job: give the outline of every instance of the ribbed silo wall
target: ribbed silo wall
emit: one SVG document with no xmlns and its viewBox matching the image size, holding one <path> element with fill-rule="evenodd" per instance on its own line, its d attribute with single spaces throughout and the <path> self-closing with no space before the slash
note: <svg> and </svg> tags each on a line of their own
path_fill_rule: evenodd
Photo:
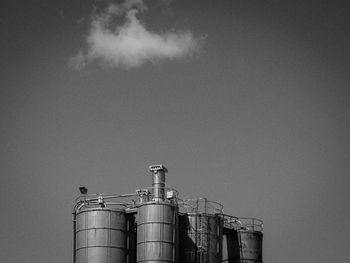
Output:
<svg viewBox="0 0 350 263">
<path fill-rule="evenodd" d="M 178 214 L 178 206 L 164 202 L 147 202 L 138 207 L 137 218 L 137 262 L 140 263 L 163 263 L 161 262 L 173 263 L 177 262 L 177 236 Z"/>
<path fill-rule="evenodd" d="M 90 209 L 85 209 L 77 213 L 76 218 L 76 237 L 75 256 L 76 263 L 126 263 L 127 255 L 127 224 L 126 215 L 123 210 L 104 208 L 92 208 Z"/>
<path fill-rule="evenodd" d="M 232 230 L 226 234 L 224 239 L 223 246 L 223 262 L 232 263 L 262 263 L 262 246 L 263 236 L 262 232 L 258 231 L 246 230 Z"/>
</svg>

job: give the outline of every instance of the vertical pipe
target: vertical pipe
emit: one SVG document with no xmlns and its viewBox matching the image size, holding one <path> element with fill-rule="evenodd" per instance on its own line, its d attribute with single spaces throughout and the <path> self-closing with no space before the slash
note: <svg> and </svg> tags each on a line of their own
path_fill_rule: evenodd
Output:
<svg viewBox="0 0 350 263">
<path fill-rule="evenodd" d="M 223 244 L 223 218 L 219 215 L 217 213 L 217 219 L 219 223 L 218 234 L 218 246 L 219 262 L 222 262 L 223 258 L 222 254 Z"/>
<path fill-rule="evenodd" d="M 152 187 L 154 192 L 153 193 L 153 200 L 156 201 L 165 201 L 165 174 L 167 171 L 167 169 L 162 165 L 152 165 L 149 167 L 149 171 L 152 172 Z"/>
<path fill-rule="evenodd" d="M 136 256 L 137 242 L 135 224 L 135 213 L 129 213 L 131 214 L 127 214 L 127 223 L 128 237 L 127 235 L 128 243 L 128 263 L 136 263 Z"/>
<path fill-rule="evenodd" d="M 154 197 L 155 201 L 164 201 L 164 196 L 165 178 L 165 173 L 162 171 L 158 171 L 154 173 L 153 174 L 153 179 L 152 186 L 154 190 Z"/>
<path fill-rule="evenodd" d="M 73 239 L 72 241 L 73 245 L 72 243 L 73 253 L 73 261 L 72 259 L 73 263 L 77 262 L 76 261 L 76 213 L 75 211 L 72 213 L 73 217 Z"/>
</svg>

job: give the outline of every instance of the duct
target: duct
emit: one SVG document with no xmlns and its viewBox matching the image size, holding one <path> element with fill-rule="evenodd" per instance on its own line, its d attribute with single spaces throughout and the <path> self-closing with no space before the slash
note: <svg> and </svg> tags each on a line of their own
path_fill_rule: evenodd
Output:
<svg viewBox="0 0 350 263">
<path fill-rule="evenodd" d="M 165 173 L 168 172 L 167 168 L 160 164 L 161 165 L 153 165 L 149 166 L 149 171 L 152 172 L 152 179 L 153 197 L 152 201 L 165 201 Z"/>
</svg>

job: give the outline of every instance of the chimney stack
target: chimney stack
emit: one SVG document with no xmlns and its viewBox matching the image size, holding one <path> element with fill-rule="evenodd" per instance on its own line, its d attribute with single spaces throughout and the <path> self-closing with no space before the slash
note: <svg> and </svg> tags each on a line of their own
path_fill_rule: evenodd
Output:
<svg viewBox="0 0 350 263">
<path fill-rule="evenodd" d="M 149 171 L 152 172 L 152 178 L 153 196 L 153 200 L 156 201 L 165 201 L 165 173 L 168 172 L 167 168 L 161 164 L 157 165 L 153 165 L 149 166 Z"/>
</svg>

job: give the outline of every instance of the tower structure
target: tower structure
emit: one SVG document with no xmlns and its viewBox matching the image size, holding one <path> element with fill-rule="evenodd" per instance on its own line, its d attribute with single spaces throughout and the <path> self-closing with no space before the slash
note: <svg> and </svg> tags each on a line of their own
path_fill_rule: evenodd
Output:
<svg viewBox="0 0 350 263">
<path fill-rule="evenodd" d="M 88 194 L 88 190 L 84 187 L 80 187 L 81 195 L 75 201 L 73 212 L 73 263 L 219 263 L 223 262 L 234 263 L 262 263 L 262 250 L 263 224 L 261 220 L 253 218 L 241 218 L 229 215 L 223 214 L 223 206 L 219 203 L 202 198 L 187 199 L 180 198 L 177 190 L 165 187 L 167 168 L 161 164 L 148 166 L 152 176 L 152 187 L 137 190 L 133 193 L 125 194 Z"/>
</svg>

